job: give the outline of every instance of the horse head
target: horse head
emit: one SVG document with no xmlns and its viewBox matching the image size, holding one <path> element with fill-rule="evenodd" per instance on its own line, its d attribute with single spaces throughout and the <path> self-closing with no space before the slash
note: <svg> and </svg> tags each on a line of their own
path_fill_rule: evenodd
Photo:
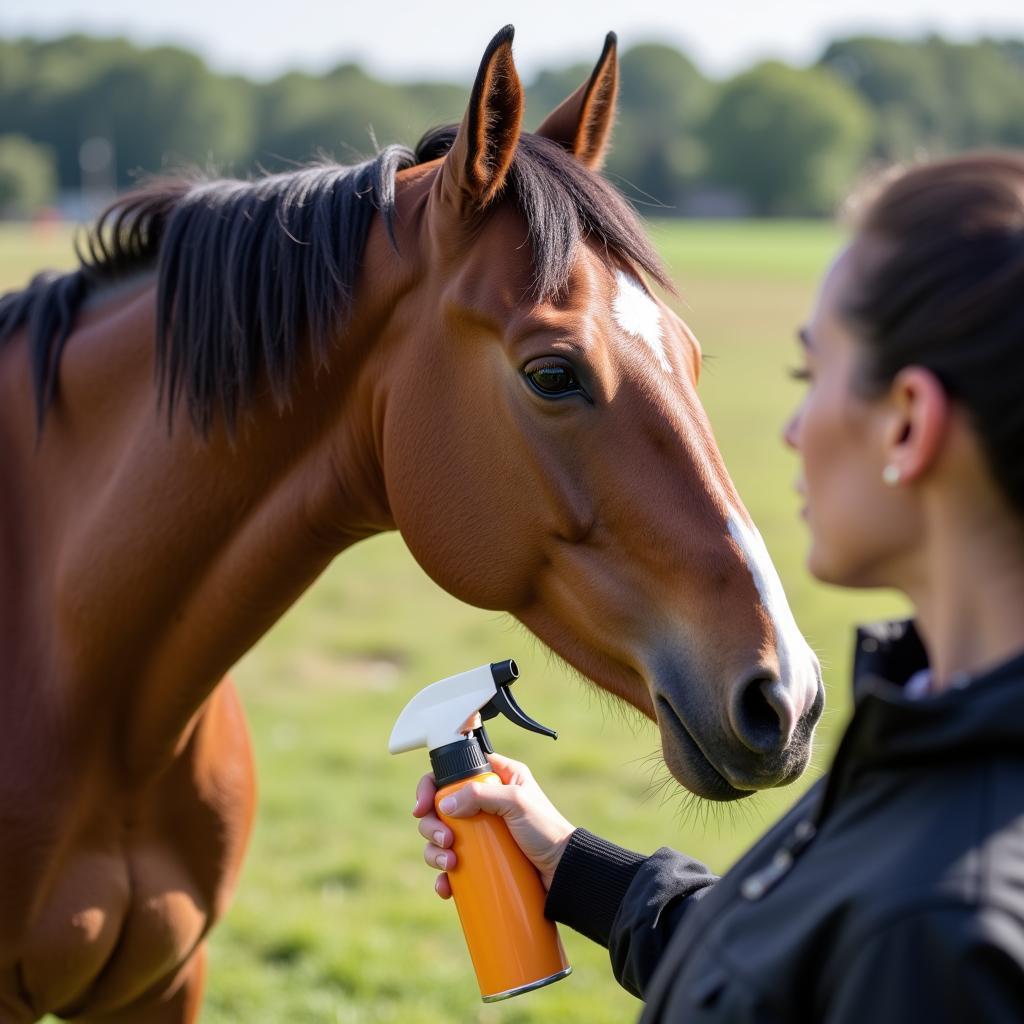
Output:
<svg viewBox="0 0 1024 1024">
<path fill-rule="evenodd" d="M 795 625 L 772 561 L 727 472 L 696 391 L 702 358 L 696 337 L 647 282 L 668 280 L 631 210 L 598 174 L 614 121 L 618 72 L 612 34 L 590 78 L 531 134 L 522 132 L 523 94 L 512 58 L 510 27 L 494 37 L 483 58 L 462 123 L 427 140 L 436 157 L 399 175 L 397 245 L 423 255 L 416 310 L 389 361 L 382 406 L 382 465 L 392 516 L 417 561 L 448 592 L 479 607 L 509 611 L 576 670 L 658 722 L 666 765 L 680 782 L 698 795 L 726 800 L 790 781 L 804 769 L 823 700 L 819 664 Z"/>
</svg>

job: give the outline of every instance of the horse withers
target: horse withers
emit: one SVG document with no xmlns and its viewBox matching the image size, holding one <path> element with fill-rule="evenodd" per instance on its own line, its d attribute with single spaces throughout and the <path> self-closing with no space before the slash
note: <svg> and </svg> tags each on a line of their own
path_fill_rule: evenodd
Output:
<svg viewBox="0 0 1024 1024">
<path fill-rule="evenodd" d="M 461 125 L 427 134 L 415 152 L 394 146 L 356 167 L 320 165 L 250 182 L 161 179 L 120 200 L 100 219 L 75 273 L 42 276 L 0 303 L 0 447 L 4 458 L 0 539 L 0 1023 L 21 1024 L 48 1012 L 81 1021 L 195 1021 L 202 994 L 206 933 L 230 901 L 253 818 L 253 761 L 238 697 L 223 675 L 342 550 L 364 537 L 396 527 L 423 568 L 447 591 L 476 606 L 509 611 L 581 673 L 657 721 L 667 766 L 686 788 L 720 801 L 791 781 L 804 768 L 823 699 L 818 663 L 796 629 L 769 557 L 727 474 L 696 394 L 701 352 L 691 332 L 646 283 L 669 283 L 633 212 L 597 172 L 610 137 L 618 82 L 613 36 L 589 79 L 530 135 L 521 131 L 523 101 L 507 28 L 487 48 Z"/>
</svg>

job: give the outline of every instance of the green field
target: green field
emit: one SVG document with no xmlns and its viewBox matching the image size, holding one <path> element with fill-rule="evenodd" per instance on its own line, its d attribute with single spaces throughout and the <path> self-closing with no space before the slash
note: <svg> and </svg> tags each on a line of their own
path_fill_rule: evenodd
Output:
<svg viewBox="0 0 1024 1024">
<path fill-rule="evenodd" d="M 289 615 L 239 664 L 236 675 L 251 718 L 262 788 L 256 833 L 235 905 L 214 936 L 204 1022 L 297 1022 L 581 1022 L 601 1024 L 634 1020 L 640 1005 L 612 981 L 605 952 L 570 931 L 563 935 L 575 972 L 569 980 L 506 1004 L 481 1005 L 453 906 L 436 899 L 411 814 L 414 783 L 426 766 L 425 756 L 388 757 L 386 745 L 393 719 L 416 690 L 436 678 L 482 662 L 514 655 L 523 670 L 517 693 L 525 708 L 560 732 L 558 744 L 496 723 L 491 735 L 506 753 L 526 760 L 570 819 L 638 850 L 677 845 L 722 871 L 827 764 L 849 710 L 848 646 L 852 622 L 899 612 L 902 606 L 892 595 L 849 595 L 815 584 L 803 568 L 804 535 L 792 487 L 797 461 L 779 442 L 781 424 L 800 393 L 784 372 L 797 359 L 793 332 L 807 314 L 817 276 L 842 241 L 838 228 L 804 223 L 655 224 L 652 232 L 679 286 L 678 309 L 699 336 L 708 357 L 700 389 L 728 467 L 773 553 L 800 624 L 824 663 L 830 703 L 819 734 L 813 770 L 796 786 L 729 806 L 697 804 L 660 785 L 656 732 L 570 679 L 511 618 L 466 607 L 437 589 L 414 564 L 397 536 L 375 538 L 343 554 Z M 44 236 L 0 229 L 0 289 L 16 286 L 41 266 L 69 264 L 67 233 Z"/>
</svg>

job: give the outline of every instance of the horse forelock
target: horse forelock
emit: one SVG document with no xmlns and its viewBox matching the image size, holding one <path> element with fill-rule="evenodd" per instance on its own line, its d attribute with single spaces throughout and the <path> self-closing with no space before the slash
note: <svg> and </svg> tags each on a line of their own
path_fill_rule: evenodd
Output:
<svg viewBox="0 0 1024 1024">
<path fill-rule="evenodd" d="M 65 275 L 39 275 L 26 290 L 0 298 L 0 342 L 22 326 L 28 326 L 39 429 L 56 396 L 60 354 L 73 329 L 76 310 L 91 289 L 155 265 L 157 274 L 156 359 L 159 395 L 171 423 L 178 401 L 185 401 L 194 428 L 206 435 L 219 412 L 230 430 L 258 387 L 265 383 L 282 406 L 286 403 L 303 344 L 311 347 L 314 358 L 322 362 L 351 315 L 357 278 L 374 213 L 381 213 L 391 244 L 398 251 L 394 227 L 396 176 L 400 170 L 439 159 L 449 151 L 458 129 L 449 126 L 426 132 L 414 151 L 390 145 L 369 161 L 349 166 L 322 163 L 249 181 L 204 179 L 194 176 L 157 178 L 111 204 L 77 247 L 80 269 Z M 550 139 L 523 133 L 500 201 L 514 203 L 525 220 L 534 263 L 533 296 L 540 302 L 565 290 L 579 245 L 586 238 L 606 261 L 644 271 L 666 287 L 669 280 L 634 211 L 611 185 Z"/>
<path fill-rule="evenodd" d="M 621 263 L 646 273 L 667 289 L 672 287 L 662 262 L 651 244 L 635 211 L 606 179 L 586 167 L 558 143 L 539 135 L 522 133 L 500 200 L 509 201 L 520 211 L 526 222 L 534 263 L 534 298 L 542 301 L 561 293 L 568 283 L 577 248 L 586 238 L 611 265 Z M 415 149 L 416 159 L 421 163 L 445 156 L 453 144 L 459 126 L 451 125 L 427 131 Z M 486 218 L 489 209 L 482 210 L 480 216 Z"/>
</svg>

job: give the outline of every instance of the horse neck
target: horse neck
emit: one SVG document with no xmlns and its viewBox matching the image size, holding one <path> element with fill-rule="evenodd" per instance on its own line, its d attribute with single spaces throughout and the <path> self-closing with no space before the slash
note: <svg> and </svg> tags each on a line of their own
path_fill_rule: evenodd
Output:
<svg viewBox="0 0 1024 1024">
<path fill-rule="evenodd" d="M 151 278 L 84 311 L 63 356 L 59 395 L 37 445 L 32 411 L 23 396 L 16 422 L 9 409 L 2 426 L 10 448 L 17 449 L 18 509 L 10 518 L 19 524 L 17 572 L 9 574 L 0 590 L 12 660 L 24 668 L 26 683 L 67 697 L 86 720 L 127 702 L 131 708 L 129 761 L 148 762 L 176 745 L 204 699 L 231 665 L 280 617 L 337 553 L 357 540 L 392 526 L 380 465 L 378 381 L 383 381 L 387 346 L 376 345 L 402 290 L 387 244 L 375 223 L 367 246 L 363 282 L 349 328 L 334 347 L 328 367 L 300 366 L 284 413 L 267 396 L 245 409 L 233 440 L 218 425 L 204 441 L 180 413 L 170 429 L 156 407 L 153 381 L 155 284 Z"/>
</svg>

